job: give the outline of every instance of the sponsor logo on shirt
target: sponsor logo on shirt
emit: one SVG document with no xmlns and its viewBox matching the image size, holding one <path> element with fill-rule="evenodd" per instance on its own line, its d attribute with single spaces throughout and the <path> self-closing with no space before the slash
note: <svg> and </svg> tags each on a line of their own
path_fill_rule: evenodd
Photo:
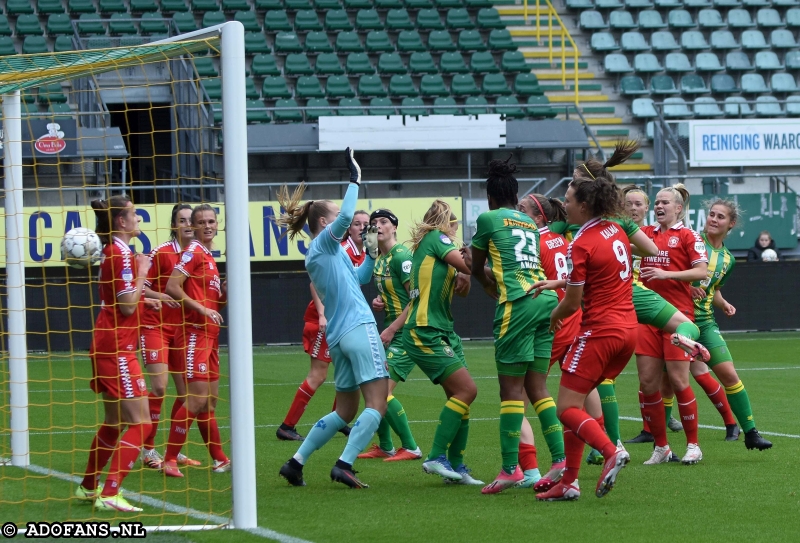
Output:
<svg viewBox="0 0 800 543">
<path fill-rule="evenodd" d="M 452 244 L 452 240 L 446 235 L 445 234 L 441 234 L 440 237 L 441 242 L 447 245 Z"/>
<path fill-rule="evenodd" d="M 412 262 L 409 260 L 402 262 L 402 271 L 405 273 L 410 273 L 411 271 L 412 266 Z"/>
<path fill-rule="evenodd" d="M 452 349 L 448 346 L 444 346 L 443 349 L 444 353 L 449 357 L 454 357 L 454 353 Z"/>
<path fill-rule="evenodd" d="M 191 251 L 187 251 L 183 253 L 181 257 L 181 261 L 184 263 L 189 263 L 192 259 L 193 256 Z"/>
<path fill-rule="evenodd" d="M 696 252 L 700 253 L 701 254 L 705 254 L 706 250 L 705 245 L 703 242 L 696 242 L 694 247 Z"/>
<path fill-rule="evenodd" d="M 131 269 L 127 268 L 126 268 L 122 270 L 122 279 L 125 281 L 132 281 L 133 279 L 133 274 Z"/>
</svg>

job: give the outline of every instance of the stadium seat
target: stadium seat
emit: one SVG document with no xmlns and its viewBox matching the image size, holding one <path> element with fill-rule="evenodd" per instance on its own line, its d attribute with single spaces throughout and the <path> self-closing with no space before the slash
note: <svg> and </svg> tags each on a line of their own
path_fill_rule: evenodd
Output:
<svg viewBox="0 0 800 543">
<path fill-rule="evenodd" d="M 668 73 L 680 73 L 693 72 L 694 68 L 685 53 L 670 53 L 666 55 L 665 64 L 665 68 Z"/>
<path fill-rule="evenodd" d="M 466 96 L 479 95 L 481 90 L 476 85 L 473 76 L 468 74 L 459 74 L 454 76 L 451 85 L 451 91 L 454 96 Z"/>
<path fill-rule="evenodd" d="M 245 90 L 246 98 L 251 100 L 260 98 L 260 95 L 254 81 L 252 77 L 245 77 Z"/>
<path fill-rule="evenodd" d="M 400 9 L 404 8 L 403 0 L 375 0 L 374 6 L 378 11 L 383 11 L 391 9 Z"/>
<path fill-rule="evenodd" d="M 221 100 L 222 94 L 222 84 L 220 78 L 201 79 L 201 84 L 207 95 L 209 99 L 213 102 L 217 102 Z"/>
<path fill-rule="evenodd" d="M 459 115 L 461 110 L 458 107 L 454 98 L 450 97 L 439 97 L 434 100 L 432 111 L 432 114 L 437 115 Z"/>
<path fill-rule="evenodd" d="M 352 97 L 348 97 L 339 101 L 339 108 L 336 113 L 340 116 L 360 116 L 365 114 L 360 100 Z M 359 108 L 357 109 L 351 109 L 353 108 Z"/>
<path fill-rule="evenodd" d="M 622 34 L 620 41 L 622 50 L 628 52 L 634 52 L 649 51 L 651 48 L 641 33 L 637 31 L 630 31 Z"/>
<path fill-rule="evenodd" d="M 303 53 L 293 53 L 287 55 L 284 64 L 284 74 L 288 76 L 310 75 L 314 73 L 307 55 Z"/>
<path fill-rule="evenodd" d="M 683 75 L 680 81 L 680 89 L 682 94 L 705 94 L 709 92 L 709 90 L 701 76 L 694 74 Z"/>
<path fill-rule="evenodd" d="M 70 16 L 64 13 L 59 14 L 53 14 L 48 17 L 46 25 L 47 34 L 52 36 L 63 35 L 73 35 L 74 31 Z M 11 35 L 11 31 L 8 25 L 8 21 L 4 16 L 0 16 L 3 20 L 2 29 L 2 35 Z"/>
<path fill-rule="evenodd" d="M 727 26 L 718 10 L 714 9 L 701 9 L 698 14 L 698 24 L 701 29 L 710 29 L 723 28 Z"/>
<path fill-rule="evenodd" d="M 459 8 L 464 6 L 461 0 L 434 0 L 435 7 L 438 9 L 443 10 L 454 8 Z"/>
<path fill-rule="evenodd" d="M 753 27 L 755 25 L 748 11 L 743 9 L 733 9 L 728 14 L 728 24 L 731 29 L 744 29 Z"/>
<path fill-rule="evenodd" d="M 502 74 L 496 73 L 494 74 L 487 74 L 483 79 L 481 90 L 484 95 L 509 95 L 513 93 L 508 86 L 505 76 Z"/>
<path fill-rule="evenodd" d="M 789 70 L 800 70 L 800 52 L 796 51 L 791 51 L 786 53 L 784 60 L 786 69 Z"/>
<path fill-rule="evenodd" d="M 346 31 L 337 33 L 335 48 L 338 53 L 364 52 L 364 49 L 357 33 L 353 31 Z"/>
<path fill-rule="evenodd" d="M 450 93 L 445 84 L 441 75 L 425 75 L 421 78 L 420 87 L 420 92 L 422 96 L 435 97 L 447 97 Z"/>
<path fill-rule="evenodd" d="M 683 98 L 676 97 L 665 98 L 662 108 L 662 113 L 665 118 L 684 118 L 691 117 L 694 115 Z"/>
<path fill-rule="evenodd" d="M 314 8 L 318 11 L 326 11 L 330 9 L 340 9 L 342 4 L 337 0 L 314 0 Z"/>
<path fill-rule="evenodd" d="M 776 53 L 772 51 L 761 51 L 756 54 L 755 61 L 756 69 L 759 70 L 771 71 L 778 70 L 782 70 L 784 67 L 779 60 Z"/>
<path fill-rule="evenodd" d="M 418 96 L 419 94 L 413 84 L 411 76 L 403 74 L 396 74 L 390 78 L 388 90 L 389 90 L 389 95 L 393 97 Z"/>
<path fill-rule="evenodd" d="M 450 52 L 442 54 L 439 65 L 440 69 L 443 74 L 451 74 L 468 73 L 469 70 L 464 62 L 462 54 L 457 52 Z"/>
<path fill-rule="evenodd" d="M 315 70 L 317 74 L 323 76 L 340 75 L 344 75 L 345 71 L 340 62 L 337 54 L 333 53 L 321 53 L 316 60 Z"/>
<path fill-rule="evenodd" d="M 256 18 L 255 12 L 251 11 L 237 11 L 234 15 L 234 20 L 242 23 L 246 32 L 261 32 L 261 27 Z"/>
<path fill-rule="evenodd" d="M 416 22 L 418 30 L 444 30 L 445 27 L 437 9 L 423 9 L 418 12 Z"/>
<path fill-rule="evenodd" d="M 738 51 L 731 51 L 726 56 L 726 63 L 725 68 L 729 71 L 749 71 L 754 69 L 748 57 L 744 52 Z"/>
<path fill-rule="evenodd" d="M 674 9 L 669 12 L 668 21 L 669 26 L 674 29 L 684 29 L 695 28 L 697 25 L 688 11 L 683 9 Z"/>
<path fill-rule="evenodd" d="M 447 11 L 445 22 L 446 27 L 452 30 L 463 30 L 474 29 L 475 25 L 469 15 L 468 11 L 464 8 L 459 8 L 453 9 Z"/>
<path fill-rule="evenodd" d="M 651 36 L 651 43 L 653 51 L 664 52 L 680 49 L 680 46 L 675 39 L 674 35 L 669 31 L 660 31 L 658 32 L 654 32 Z"/>
<path fill-rule="evenodd" d="M 195 13 L 204 13 L 210 11 L 219 11 L 220 7 L 216 0 L 191 0 L 191 10 Z"/>
<path fill-rule="evenodd" d="M 595 8 L 594 0 L 566 0 L 566 7 L 571 10 L 575 11 L 580 10 L 589 10 Z"/>
<path fill-rule="evenodd" d="M 618 74 L 623 73 L 628 73 L 633 71 L 626 56 L 621 54 L 612 54 L 605 55 L 604 63 L 606 72 Z"/>
<path fill-rule="evenodd" d="M 470 71 L 477 74 L 490 73 L 499 73 L 500 70 L 495 62 L 491 52 L 487 51 L 482 52 L 476 52 L 472 54 L 470 61 Z"/>
<path fill-rule="evenodd" d="M 604 19 L 602 15 L 599 11 L 591 10 L 581 11 L 579 22 L 580 29 L 588 31 L 599 30 L 604 30 L 609 28 L 609 26 Z"/>
<path fill-rule="evenodd" d="M 355 11 L 367 9 L 371 9 L 373 7 L 370 0 L 343 0 L 343 5 L 346 10 L 351 11 Z"/>
<path fill-rule="evenodd" d="M 306 34 L 305 45 L 306 51 L 310 53 L 333 53 L 334 49 L 329 40 L 327 32 L 313 31 Z"/>
<path fill-rule="evenodd" d="M 738 8 L 742 6 L 741 0 L 714 0 L 713 3 L 714 7 L 721 8 Z"/>
<path fill-rule="evenodd" d="M 625 6 L 630 9 L 649 9 L 654 7 L 654 3 L 650 0 L 625 0 Z"/>
<path fill-rule="evenodd" d="M 326 30 L 330 32 L 335 31 L 350 31 L 354 29 L 345 11 L 341 9 L 333 9 L 326 12 L 324 25 Z"/>
<path fill-rule="evenodd" d="M 741 46 L 736 40 L 732 33 L 728 30 L 718 30 L 711 33 L 711 47 L 715 50 L 728 50 L 737 49 Z"/>
<path fill-rule="evenodd" d="M 95 6 L 91 0 L 68 0 L 68 9 L 69 13 L 77 14 L 82 13 L 96 13 Z"/>
<path fill-rule="evenodd" d="M 189 7 L 186 4 L 184 0 L 161 0 L 161 9 L 164 14 L 174 13 L 179 12 L 185 12 L 189 11 Z"/>
<path fill-rule="evenodd" d="M 795 117 L 800 116 L 800 96 L 787 96 L 786 113 L 788 116 Z"/>
<path fill-rule="evenodd" d="M 16 36 L 41 36 L 43 33 L 42 28 L 36 15 L 28 14 L 23 14 L 18 17 L 16 24 Z M 96 14 L 94 18 L 97 18 Z"/>
<path fill-rule="evenodd" d="M 61 1 L 62 0 L 37 0 L 36 12 L 41 15 L 48 14 L 65 13 L 65 9 Z M 26 4 L 30 5 L 30 2 L 25 1 Z M 155 0 L 149 0 L 153 2 Z M 131 7 L 133 10 L 133 5 Z"/>
<path fill-rule="evenodd" d="M 279 32 L 275 37 L 274 45 L 276 52 L 283 53 L 302 52 L 303 49 L 297 34 L 293 32 Z M 259 34 L 259 35 L 263 40 L 263 35 Z"/>
<path fill-rule="evenodd" d="M 736 85 L 733 77 L 728 74 L 718 74 L 711 77 L 711 92 L 717 94 L 722 94 L 737 93 L 741 91 Z"/>
<path fill-rule="evenodd" d="M 400 52 L 425 52 L 426 48 L 418 31 L 414 30 L 402 31 L 398 34 L 397 43 L 397 50 Z"/>
<path fill-rule="evenodd" d="M 312 9 L 313 7 L 310 0 L 284 0 L 284 6 L 287 11 L 296 11 L 306 9 Z"/>
<path fill-rule="evenodd" d="M 775 28 L 784 27 L 785 25 L 781 19 L 780 15 L 777 10 L 770 8 L 763 8 L 758 10 L 756 20 L 759 27 L 764 28 Z"/>
<path fill-rule="evenodd" d="M 483 51 L 487 49 L 487 47 L 483 40 L 479 31 L 477 30 L 463 30 L 459 33 L 457 45 L 460 51 L 468 52 L 471 51 Z"/>
<path fill-rule="evenodd" d="M 646 10 L 639 13 L 638 20 L 639 27 L 644 30 L 658 30 L 666 28 L 667 26 L 659 12 L 654 10 Z"/>
<path fill-rule="evenodd" d="M 494 8 L 483 8 L 478 11 L 476 20 L 478 29 L 502 29 L 506 27 L 505 23 L 500 18 L 498 10 Z"/>
<path fill-rule="evenodd" d="M 54 114 L 54 119 L 67 119 L 72 117 L 73 113 L 72 109 L 68 103 L 51 103 L 47 105 L 47 109 L 48 113 Z"/>
<path fill-rule="evenodd" d="M 792 28 L 800 28 L 800 8 L 790 8 L 786 13 L 786 19 L 785 17 L 787 27 Z"/>
<path fill-rule="evenodd" d="M 227 19 L 224 14 L 220 11 L 207 11 L 203 16 L 201 26 L 205 28 L 218 25 L 225 23 Z"/>
<path fill-rule="evenodd" d="M 651 93 L 655 95 L 660 95 L 679 94 L 680 91 L 676 88 L 673 78 L 665 75 L 651 77 L 650 86 Z"/>
<path fill-rule="evenodd" d="M 521 107 L 516 97 L 512 96 L 502 96 L 496 99 L 495 112 L 507 118 L 524 118 L 526 114 Z"/>
<path fill-rule="evenodd" d="M 282 0 L 255 0 L 254 6 L 257 12 L 264 12 L 272 10 L 283 10 L 284 8 Z M 338 8 L 338 1 L 337 6 Z"/>
<path fill-rule="evenodd" d="M 650 53 L 640 53 L 635 56 L 634 61 L 634 70 L 638 73 L 657 73 L 663 71 L 663 69 L 656 56 Z"/>
<path fill-rule="evenodd" d="M 104 14 L 113 13 L 127 13 L 128 9 L 125 5 L 122 0 L 100 0 L 98 4 L 99 12 Z"/>
<path fill-rule="evenodd" d="M 194 57 L 193 61 L 197 74 L 202 78 L 219 77 L 219 73 L 214 65 L 212 58 L 208 57 Z"/>
<path fill-rule="evenodd" d="M 265 104 L 259 100 L 246 100 L 246 120 L 248 124 L 262 124 L 271 122 L 271 118 L 269 112 L 260 108 L 265 108 Z M 215 119 L 217 118 L 215 109 Z M 219 121 L 221 121 L 221 117 Z M 221 116 L 221 109 L 220 114 Z"/>
<path fill-rule="evenodd" d="M 172 20 L 179 33 L 184 33 L 194 31 L 198 29 L 195 20 L 193 13 L 185 13 L 179 12 L 174 14 Z"/>
<path fill-rule="evenodd" d="M 6 7 L 6 13 L 10 15 L 33 14 L 34 10 L 32 4 L 29 0 L 7 0 Z"/>
<path fill-rule="evenodd" d="M 638 98 L 633 100 L 631 109 L 633 117 L 640 119 L 647 119 L 654 118 L 658 116 L 653 100 L 649 98 Z"/>
<path fill-rule="evenodd" d="M 684 0 L 684 5 L 686 8 L 693 9 L 708 8 L 713 6 L 713 2 L 710 0 Z"/>
<path fill-rule="evenodd" d="M 701 31 L 684 31 L 681 36 L 681 46 L 684 50 L 691 51 L 705 50 L 709 49 L 709 45 Z"/>
<path fill-rule="evenodd" d="M 624 7 L 624 3 L 620 0 L 596 0 L 595 7 L 599 9 L 606 9 L 610 10 L 617 9 Z"/>
<path fill-rule="evenodd" d="M 59 36 L 55 38 L 54 52 L 63 52 L 75 50 L 72 40 L 72 37 L 68 36 Z M 9 54 L 17 54 L 16 49 L 9 53 L 7 48 L 5 47 L 6 43 L 4 42 L 5 38 L 0 38 L 0 57 Z M 12 48 L 13 50 L 13 43 Z"/>
<path fill-rule="evenodd" d="M 294 25 L 295 30 L 299 32 L 322 31 L 323 27 L 315 10 L 298 10 L 295 16 Z"/>
<path fill-rule="evenodd" d="M 168 32 L 167 23 L 163 18 L 162 14 L 149 12 L 142 14 L 140 24 L 139 26 L 141 34 L 146 35 L 157 34 L 155 35 L 165 34 Z"/>
<path fill-rule="evenodd" d="M 370 31 L 366 37 L 365 43 L 367 52 L 371 53 L 392 52 L 396 50 L 390 39 L 389 34 L 385 31 Z"/>
<path fill-rule="evenodd" d="M 491 7 L 494 5 L 493 0 L 464 0 L 464 5 L 469 9 L 478 9 L 484 7 Z"/>
<path fill-rule="evenodd" d="M 289 32 L 293 31 L 293 27 L 289 20 L 286 11 L 269 11 L 265 13 L 264 24 L 264 30 L 269 33 L 284 32 Z"/>
<path fill-rule="evenodd" d="M 514 93 L 520 96 L 542 95 L 543 91 L 539 85 L 537 76 L 532 73 L 520 73 L 515 76 L 513 87 Z"/>
<path fill-rule="evenodd" d="M 310 121 L 316 121 L 323 116 L 333 116 L 337 114 L 334 111 L 330 109 L 330 104 L 326 98 L 312 98 L 307 101 L 306 106 L 308 108 L 322 108 L 320 109 L 306 109 L 306 119 Z"/>
<path fill-rule="evenodd" d="M 434 30 L 429 34 L 428 41 L 428 48 L 433 52 L 439 52 L 456 51 L 457 47 L 453 42 L 450 36 L 449 32 L 441 30 Z"/>
<path fill-rule="evenodd" d="M 126 13 L 116 13 L 111 15 L 108 26 L 109 34 L 114 35 L 135 35 L 138 33 L 130 15 Z"/>
<path fill-rule="evenodd" d="M 507 73 L 514 73 L 529 72 L 530 68 L 527 63 L 522 52 L 520 51 L 506 51 L 501 58 L 501 70 Z"/>
<path fill-rule="evenodd" d="M 413 74 L 434 74 L 438 73 L 438 69 L 434 62 L 433 58 L 429 52 L 415 52 L 410 55 L 409 62 L 409 71 Z"/>
<path fill-rule="evenodd" d="M 393 31 L 408 30 L 413 30 L 415 27 L 410 18 L 408 11 L 405 9 L 392 9 L 387 12 L 386 17 L 386 28 Z"/>
<path fill-rule="evenodd" d="M 360 97 L 383 97 L 387 96 L 387 92 L 383 85 L 381 78 L 377 75 L 362 75 L 358 81 L 357 92 Z"/>
<path fill-rule="evenodd" d="M 105 28 L 102 23 L 100 16 L 94 13 L 92 14 L 85 13 L 80 15 L 77 24 L 78 32 L 82 35 L 104 35 L 106 32 Z"/>
<path fill-rule="evenodd" d="M 396 111 L 391 99 L 386 97 L 375 97 L 370 100 L 370 108 L 367 115 L 382 116 L 388 116 L 395 115 Z"/>
<path fill-rule="evenodd" d="M 753 111 L 750 105 L 746 103 L 746 99 L 739 96 L 732 96 L 725 99 L 724 109 L 726 117 L 737 117 L 753 115 Z"/>
<path fill-rule="evenodd" d="M 755 112 L 757 117 L 780 117 L 784 115 L 783 110 L 776 97 L 772 96 L 760 96 L 756 99 Z"/>
<path fill-rule="evenodd" d="M 245 35 L 245 50 L 246 54 L 251 55 L 261 53 L 268 53 L 272 51 L 266 41 L 266 37 L 261 32 L 247 32 Z M 295 48 L 289 49 L 282 49 L 283 52 L 301 50 L 298 40 Z M 281 42 L 279 41 L 280 33 L 276 39 L 276 50 L 278 47 L 279 43 L 283 43 L 288 44 L 288 39 Z M 296 35 L 292 35 L 294 36 L 296 41 Z"/>
<path fill-rule="evenodd" d="M 772 5 L 771 0 L 743 0 L 743 6 L 747 8 L 760 7 L 768 7 Z"/>
<path fill-rule="evenodd" d="M 38 103 L 45 105 L 49 103 L 63 103 L 67 102 L 67 98 L 63 91 L 62 83 L 53 83 L 40 87 L 39 86 L 37 99 Z"/>
<path fill-rule="evenodd" d="M 469 115 L 483 115 L 489 113 L 488 102 L 484 96 L 470 96 L 465 100 L 464 114 Z"/>
<path fill-rule="evenodd" d="M 774 0 L 772 4 L 774 8 L 775 7 L 792 7 L 800 5 L 800 0 Z"/>
<path fill-rule="evenodd" d="M 743 74 L 741 80 L 742 94 L 762 94 L 771 92 L 767 86 L 762 75 L 760 74 Z"/>
<path fill-rule="evenodd" d="M 5 15 L 0 15 L 0 36 L 12 36 L 12 31 L 8 19 Z M 49 28 L 48 29 L 48 33 L 50 33 Z M 68 15 L 66 19 L 69 19 Z M 49 25 L 49 19 L 48 21 L 48 27 Z M 70 29 L 71 31 L 71 24 Z"/>
<path fill-rule="evenodd" d="M 329 98 L 351 98 L 355 96 L 355 94 L 350 84 L 348 77 L 344 76 L 332 76 L 328 78 L 326 85 L 326 93 Z"/>
<path fill-rule="evenodd" d="M 378 72 L 381 74 L 404 74 L 408 72 L 399 54 L 395 52 L 392 53 L 383 53 L 379 56 L 378 65 Z"/>
<path fill-rule="evenodd" d="M 800 91 L 793 75 L 786 73 L 779 73 L 771 75 L 770 84 L 773 93 L 791 93 Z"/>
<path fill-rule="evenodd" d="M 554 109 L 553 109 L 547 96 L 542 95 L 538 96 L 530 96 L 527 101 L 526 112 L 528 116 L 535 118 L 553 118 L 557 116 L 558 112 Z"/>
<path fill-rule="evenodd" d="M 771 32 L 770 43 L 773 49 L 794 49 L 798 47 L 798 44 L 791 30 L 784 29 L 776 29 Z"/>
<path fill-rule="evenodd" d="M 620 94 L 629 96 L 649 94 L 649 90 L 645 86 L 643 79 L 638 76 L 625 76 L 620 81 Z"/>
<path fill-rule="evenodd" d="M 693 106 L 694 116 L 702 118 L 716 118 L 724 116 L 724 113 L 719 106 L 714 98 L 708 97 L 697 97 Z"/>
<path fill-rule="evenodd" d="M 399 111 L 401 115 L 414 116 L 423 116 L 428 114 L 424 103 L 422 99 L 418 97 L 407 97 L 402 100 L 400 109 Z"/>
<path fill-rule="evenodd" d="M 264 78 L 262 86 L 262 95 L 265 100 L 274 100 L 280 98 L 289 98 L 292 96 L 284 77 L 280 76 L 268 76 Z"/>
<path fill-rule="evenodd" d="M 294 99 L 288 98 L 286 99 L 278 99 L 275 104 L 275 107 L 280 108 L 287 108 L 285 109 L 278 109 L 274 110 L 274 118 L 275 122 L 302 122 L 303 116 L 297 102 Z"/>
<path fill-rule="evenodd" d="M 375 73 L 375 69 L 370 62 L 366 53 L 350 53 L 347 57 L 345 67 L 347 74 L 354 75 L 373 74 Z"/>
<path fill-rule="evenodd" d="M 760 30 L 745 30 L 741 35 L 742 48 L 745 50 L 769 49 L 769 46 L 766 41 L 763 34 Z"/>
<path fill-rule="evenodd" d="M 249 11 L 251 7 L 247 0 L 221 0 L 221 4 L 222 10 L 226 12 Z"/>
<path fill-rule="evenodd" d="M 619 30 L 637 29 L 638 25 L 634 21 L 630 12 L 622 10 L 624 11 L 612 11 L 609 16 L 609 24 L 612 29 Z"/>
<path fill-rule="evenodd" d="M 325 98 L 325 92 L 322 87 L 319 80 L 316 76 L 303 76 L 298 78 L 296 86 L 296 96 L 299 98 Z"/>
<path fill-rule="evenodd" d="M 376 30 L 382 30 L 384 27 L 380 19 L 377 11 L 373 9 L 363 9 L 358 11 L 356 18 L 355 25 L 356 29 L 363 31 Z"/>
<path fill-rule="evenodd" d="M 591 49 L 597 53 L 601 53 L 619 50 L 620 48 L 611 32 L 596 32 L 592 34 L 590 45 Z M 490 43 L 490 49 L 491 47 L 491 41 Z"/>
</svg>

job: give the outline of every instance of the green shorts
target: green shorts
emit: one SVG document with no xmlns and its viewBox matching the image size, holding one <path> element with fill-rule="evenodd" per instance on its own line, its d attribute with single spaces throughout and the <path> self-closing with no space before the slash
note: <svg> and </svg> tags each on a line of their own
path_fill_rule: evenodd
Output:
<svg viewBox="0 0 800 543">
<path fill-rule="evenodd" d="M 732 362 L 732 357 L 726 343 L 723 338 L 715 321 L 705 321 L 695 322 L 700 330 L 699 342 L 708 349 L 711 357 L 707 365 L 711 367 L 723 362 Z"/>
<path fill-rule="evenodd" d="M 389 376 L 396 382 L 405 382 L 408 376 L 415 366 L 413 360 L 411 360 L 403 346 L 402 337 L 402 330 L 401 333 L 395 335 L 390 345 L 386 348 L 387 362 L 389 369 Z"/>
<path fill-rule="evenodd" d="M 410 359 L 419 367 L 434 384 L 440 384 L 459 369 L 467 367 L 463 352 L 461 338 L 452 331 L 447 331 L 429 327 L 416 327 L 404 329 L 402 337 L 402 345 Z"/>
<path fill-rule="evenodd" d="M 494 323 L 495 357 L 498 374 L 518 377 L 523 376 L 529 371 L 547 374 L 554 335 L 549 329 L 551 313 L 558 303 L 557 294 L 552 291 L 546 291 L 535 298 L 525 296 L 516 300 L 497 305 Z"/>
<path fill-rule="evenodd" d="M 639 324 L 644 324 L 653 326 L 659 329 L 663 329 L 671 318 L 678 311 L 675 307 L 654 291 L 636 284 L 633 284 L 633 302 Z"/>
</svg>

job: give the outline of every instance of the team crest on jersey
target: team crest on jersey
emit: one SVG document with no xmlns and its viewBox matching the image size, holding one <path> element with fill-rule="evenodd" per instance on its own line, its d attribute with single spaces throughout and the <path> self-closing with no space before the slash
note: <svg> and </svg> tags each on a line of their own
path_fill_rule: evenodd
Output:
<svg viewBox="0 0 800 543">
<path fill-rule="evenodd" d="M 452 240 L 446 235 L 445 234 L 441 234 L 440 236 L 440 240 L 445 244 L 450 245 L 448 244 L 452 244 Z"/>
<path fill-rule="evenodd" d="M 325 358 L 330 358 L 330 353 L 328 349 L 326 349 L 324 355 Z"/>
<path fill-rule="evenodd" d="M 674 248 L 678 246 L 679 242 L 679 238 L 676 236 L 671 236 L 668 242 L 668 246 L 671 248 Z"/>
<path fill-rule="evenodd" d="M 198 365 L 198 369 L 199 373 L 206 373 L 207 369 L 207 365 L 205 363 L 201 363 Z"/>
<path fill-rule="evenodd" d="M 188 263 L 192 260 L 193 254 L 189 251 L 187 251 L 183 253 L 181 257 L 181 261 L 184 263 Z"/>
<path fill-rule="evenodd" d="M 390 350 L 387 354 L 387 358 L 390 359 L 392 359 L 394 357 L 394 353 Z"/>
<path fill-rule="evenodd" d="M 122 279 L 125 281 L 132 281 L 133 279 L 133 274 L 131 269 L 127 268 L 126 268 L 122 270 Z"/>
<path fill-rule="evenodd" d="M 156 360 L 158 356 L 158 352 L 156 351 L 151 351 L 150 353 L 150 357 L 152 360 Z"/>
<path fill-rule="evenodd" d="M 454 357 L 454 353 L 452 349 L 448 346 L 444 346 L 443 349 L 444 353 L 449 357 Z"/>
<path fill-rule="evenodd" d="M 140 391 L 142 392 L 146 391 L 146 382 L 143 378 L 139 378 L 138 380 L 137 378 L 137 387 L 138 385 Z"/>
<path fill-rule="evenodd" d="M 408 260 L 402 263 L 402 271 L 405 273 L 410 273 L 411 271 L 412 265 L 412 261 Z"/>
<path fill-rule="evenodd" d="M 125 350 L 132 351 L 134 350 L 134 346 L 132 344 L 128 344 L 130 345 L 127 345 L 127 349 Z"/>
</svg>

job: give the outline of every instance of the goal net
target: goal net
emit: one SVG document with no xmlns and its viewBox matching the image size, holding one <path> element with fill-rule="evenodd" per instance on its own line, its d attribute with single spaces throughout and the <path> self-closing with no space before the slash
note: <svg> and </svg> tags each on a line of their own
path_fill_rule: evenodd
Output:
<svg viewBox="0 0 800 543">
<path fill-rule="evenodd" d="M 0 505 L 4 522 L 14 522 L 22 532 L 28 522 L 96 520 L 106 522 L 133 521 L 158 530 L 256 527 L 251 318 L 247 213 L 225 213 L 232 209 L 247 209 L 247 155 L 245 105 L 244 37 L 241 23 L 233 22 L 171 38 L 113 37 L 73 38 L 73 51 L 0 57 L 0 93 L 2 100 L 4 193 L 0 251 L 2 315 L 0 333 Z M 103 399 L 89 388 L 93 368 L 88 353 L 99 302 L 96 265 L 86 270 L 66 267 L 59 246 L 64 233 L 76 227 L 96 228 L 90 201 L 128 194 L 141 221 L 142 234 L 131 242 L 135 251 L 146 254 L 170 238 L 173 205 L 210 203 L 218 211 L 219 231 L 213 245 L 222 278 L 228 281 L 228 303 L 221 335 L 219 397 L 215 414 L 223 448 L 232 462 L 231 473 L 214 473 L 204 438 L 193 424 L 182 452 L 202 465 L 182 468 L 183 478 L 168 477 L 138 460 L 122 483 L 124 497 L 142 513 L 98 512 L 91 502 L 74 498 L 84 476 L 92 441 L 104 419 Z M 153 446 L 164 455 L 176 390 L 170 377 Z M 99 481 L 101 486 L 110 467 L 107 463 Z M 148 382 L 146 363 L 138 360 Z M 102 28 L 110 37 L 115 29 Z"/>
</svg>

